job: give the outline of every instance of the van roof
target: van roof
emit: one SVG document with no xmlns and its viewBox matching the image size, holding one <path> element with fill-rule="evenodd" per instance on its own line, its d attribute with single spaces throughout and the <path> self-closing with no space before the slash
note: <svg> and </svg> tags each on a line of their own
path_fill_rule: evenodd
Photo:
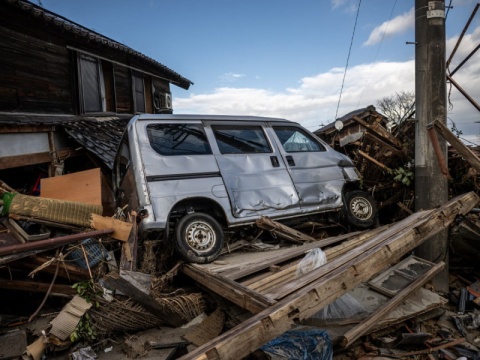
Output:
<svg viewBox="0 0 480 360">
<path fill-rule="evenodd" d="M 134 117 L 131 121 L 154 120 L 211 120 L 234 121 L 257 121 L 280 122 L 289 122 L 296 123 L 294 122 L 280 118 L 249 116 L 220 115 L 216 115 L 180 114 L 142 114 Z"/>
</svg>

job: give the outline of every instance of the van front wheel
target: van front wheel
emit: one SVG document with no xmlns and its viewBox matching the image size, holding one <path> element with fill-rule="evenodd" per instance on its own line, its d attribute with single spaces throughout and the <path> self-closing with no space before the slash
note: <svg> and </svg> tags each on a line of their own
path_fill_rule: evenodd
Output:
<svg viewBox="0 0 480 360">
<path fill-rule="evenodd" d="M 206 263 L 214 261 L 219 255 L 223 247 L 224 237 L 222 229 L 219 223 L 212 216 L 202 213 L 192 213 L 181 218 L 176 227 L 176 239 L 175 246 L 178 253 L 187 261 L 197 263 Z"/>
<path fill-rule="evenodd" d="M 368 193 L 360 190 L 357 190 L 346 193 L 344 197 L 344 212 L 348 222 L 358 228 L 366 229 L 374 226 L 377 220 L 378 210 L 374 200 Z"/>
</svg>

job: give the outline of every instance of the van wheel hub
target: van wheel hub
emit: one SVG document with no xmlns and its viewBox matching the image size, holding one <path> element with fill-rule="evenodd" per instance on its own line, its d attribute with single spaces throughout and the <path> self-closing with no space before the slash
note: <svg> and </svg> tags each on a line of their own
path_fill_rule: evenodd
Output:
<svg viewBox="0 0 480 360">
<path fill-rule="evenodd" d="M 361 197 L 357 197 L 352 200 L 350 205 L 352 213 L 354 216 L 360 219 L 367 219 L 371 217 L 372 215 L 373 210 L 371 206 L 370 207 L 370 202 L 366 199 Z"/>
<path fill-rule="evenodd" d="M 213 228 L 207 224 L 199 222 L 196 222 L 191 224 L 186 230 L 186 238 L 188 245 L 197 251 L 209 251 L 215 244 L 215 232 Z"/>
</svg>

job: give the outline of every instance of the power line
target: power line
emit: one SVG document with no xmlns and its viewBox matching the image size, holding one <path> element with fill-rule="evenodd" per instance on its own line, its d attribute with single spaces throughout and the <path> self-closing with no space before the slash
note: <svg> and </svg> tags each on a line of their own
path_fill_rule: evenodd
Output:
<svg viewBox="0 0 480 360">
<path fill-rule="evenodd" d="M 345 69 L 341 87 L 335 117 L 335 121 L 337 118 L 339 108 L 343 90 L 345 80 L 351 52 L 352 47 L 358 19 L 361 4 L 361 0 L 359 0 L 359 4 L 357 10 L 353 31 L 352 35 L 348 54 Z"/>
</svg>

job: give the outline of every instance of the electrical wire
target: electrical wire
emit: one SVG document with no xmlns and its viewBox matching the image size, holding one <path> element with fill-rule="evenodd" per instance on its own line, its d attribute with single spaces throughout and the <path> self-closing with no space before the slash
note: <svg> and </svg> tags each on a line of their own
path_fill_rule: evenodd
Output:
<svg viewBox="0 0 480 360">
<path fill-rule="evenodd" d="M 343 90 L 344 85 L 350 57 L 355 33 L 359 14 L 361 3 L 362 0 L 359 0 L 359 4 L 357 10 L 353 31 L 352 35 L 348 54 L 345 69 L 341 87 L 335 117 L 335 121 L 337 118 L 339 108 Z"/>
</svg>

